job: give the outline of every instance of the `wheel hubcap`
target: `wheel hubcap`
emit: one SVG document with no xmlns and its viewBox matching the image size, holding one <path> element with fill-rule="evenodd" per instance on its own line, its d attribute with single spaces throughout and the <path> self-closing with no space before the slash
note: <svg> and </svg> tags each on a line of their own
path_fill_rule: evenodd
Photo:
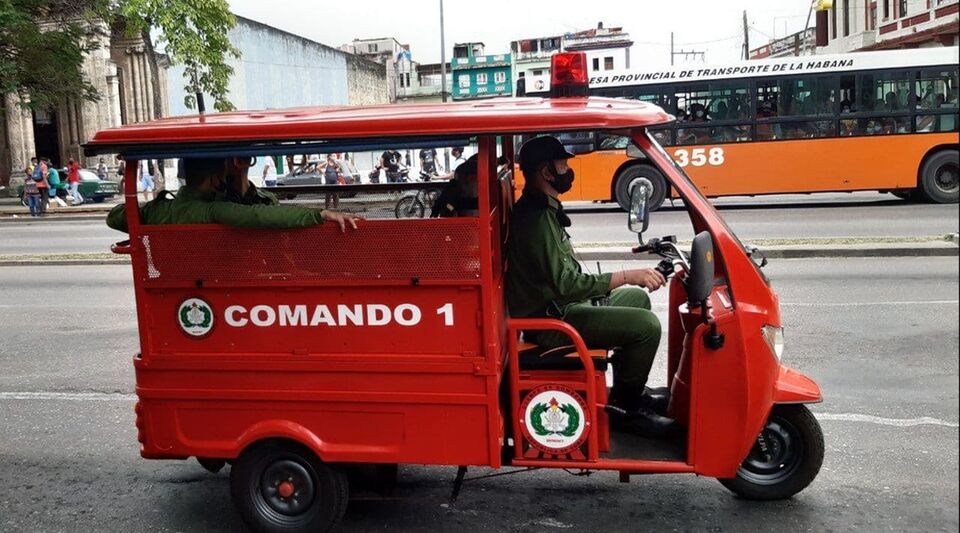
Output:
<svg viewBox="0 0 960 533">
<path fill-rule="evenodd" d="M 269 509 L 284 516 L 295 516 L 309 509 L 314 500 L 317 496 L 316 487 L 308 470 L 299 462 L 289 459 L 283 459 L 271 463 L 265 470 L 261 477 L 260 492 L 264 502 Z"/>
<path fill-rule="evenodd" d="M 772 418 L 760 434 L 750 453 L 741 466 L 739 476 L 754 483 L 764 485 L 775 484 L 789 477 L 799 466 L 803 450 L 803 444 L 795 427 L 787 421 L 779 418 Z"/>
<path fill-rule="evenodd" d="M 949 164 L 942 165 L 937 171 L 935 180 L 937 187 L 942 191 L 946 193 L 951 193 L 956 191 L 960 186 L 960 166 Z"/>
</svg>

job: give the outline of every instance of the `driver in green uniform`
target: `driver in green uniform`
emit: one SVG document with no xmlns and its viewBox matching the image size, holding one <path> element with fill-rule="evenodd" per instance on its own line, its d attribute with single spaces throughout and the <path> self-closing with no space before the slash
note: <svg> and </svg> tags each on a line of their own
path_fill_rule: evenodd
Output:
<svg viewBox="0 0 960 533">
<path fill-rule="evenodd" d="M 676 423 L 663 415 L 669 400 L 669 392 L 646 389 L 646 384 L 661 337 L 661 326 L 651 307 L 649 296 L 640 287 L 622 287 L 633 284 L 654 292 L 667 282 L 654 268 L 636 269 L 596 275 L 584 273 L 574 255 L 569 236 L 565 230 L 571 223 L 557 197 L 572 188 L 574 173 L 567 161 L 574 156 L 554 137 L 544 136 L 529 140 L 521 149 L 519 159 L 525 182 L 523 193 L 512 212 L 507 254 L 506 290 L 510 315 L 515 318 L 558 318 L 574 326 L 589 347 L 614 349 L 614 384 L 609 403 L 621 410 L 611 410 L 611 424 L 616 429 L 651 437 L 664 437 L 676 432 Z M 549 331 L 524 332 L 525 338 L 542 346 L 557 347 L 572 344 L 564 333 Z"/>
<path fill-rule="evenodd" d="M 245 169 L 234 161 L 222 158 L 191 158 L 184 161 L 186 173 L 186 185 L 178 191 L 175 197 L 159 196 L 141 207 L 141 221 L 145 224 L 189 224 L 218 223 L 237 227 L 256 228 L 296 228 L 312 226 L 328 221 L 337 223 L 343 232 L 348 225 L 355 230 L 358 218 L 349 214 L 306 207 L 277 205 L 276 197 L 249 184 L 245 188 L 246 179 L 237 177 L 245 175 Z M 125 209 L 121 203 L 111 210 L 107 218 L 108 227 L 127 232 Z"/>
</svg>

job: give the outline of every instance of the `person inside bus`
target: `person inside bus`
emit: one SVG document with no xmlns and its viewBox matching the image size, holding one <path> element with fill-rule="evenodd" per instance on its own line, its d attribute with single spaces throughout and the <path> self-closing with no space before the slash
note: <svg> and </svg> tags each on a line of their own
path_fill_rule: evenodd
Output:
<svg viewBox="0 0 960 533">
<path fill-rule="evenodd" d="M 653 292 L 667 283 L 660 273 L 650 268 L 627 270 L 596 275 L 585 273 L 576 258 L 566 228 L 572 224 L 558 197 L 572 188 L 575 176 L 568 162 L 574 156 L 553 136 L 542 136 L 527 141 L 520 150 L 519 160 L 525 181 L 524 191 L 512 210 L 507 245 L 506 295 L 510 316 L 516 318 L 557 318 L 573 326 L 589 347 L 614 349 L 614 384 L 609 403 L 617 408 L 611 415 L 611 428 L 651 437 L 664 437 L 674 433 L 678 427 L 673 420 L 662 415 L 669 400 L 669 392 L 647 390 L 646 384 L 661 337 L 661 324 L 651 309 L 650 297 L 641 287 Z M 524 331 L 524 338 L 545 347 L 569 346 L 572 342 L 565 334 L 555 331 Z"/>
<path fill-rule="evenodd" d="M 888 111 L 894 111 L 899 110 L 903 107 L 900 104 L 899 99 L 895 91 L 889 91 L 885 96 L 884 105 L 884 109 Z"/>
<path fill-rule="evenodd" d="M 329 221 L 338 224 L 342 232 L 349 226 L 356 230 L 358 217 L 333 211 L 294 206 L 255 204 L 249 205 L 232 201 L 228 192 L 228 172 L 232 172 L 230 159 L 225 158 L 185 158 L 186 185 L 173 196 L 168 193 L 161 195 L 140 207 L 141 223 L 146 224 L 193 224 L 216 223 L 237 227 L 254 228 L 297 228 L 313 226 Z M 107 217 L 107 225 L 119 231 L 128 232 L 124 203 L 112 208 Z"/>
</svg>

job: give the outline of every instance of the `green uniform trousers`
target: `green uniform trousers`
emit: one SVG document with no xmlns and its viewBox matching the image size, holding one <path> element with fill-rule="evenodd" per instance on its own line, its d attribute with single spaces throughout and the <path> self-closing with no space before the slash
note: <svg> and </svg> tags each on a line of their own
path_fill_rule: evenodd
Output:
<svg viewBox="0 0 960 533">
<path fill-rule="evenodd" d="M 645 387 L 661 338 L 661 326 L 658 318 L 651 310 L 650 298 L 643 289 L 632 287 L 612 290 L 608 306 L 594 306 L 589 302 L 569 304 L 565 307 L 562 319 L 576 329 L 590 349 L 615 349 L 614 366 L 615 387 L 623 386 L 638 393 Z M 537 331 L 526 334 L 527 338 L 543 346 L 555 347 L 568 345 L 572 343 L 564 333 L 550 331 Z"/>
</svg>

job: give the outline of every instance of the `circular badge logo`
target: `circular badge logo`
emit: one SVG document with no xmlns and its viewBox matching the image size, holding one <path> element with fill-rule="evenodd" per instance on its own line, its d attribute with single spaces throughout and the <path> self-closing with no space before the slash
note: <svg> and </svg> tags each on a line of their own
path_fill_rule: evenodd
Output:
<svg viewBox="0 0 960 533">
<path fill-rule="evenodd" d="M 535 89 L 538 90 L 543 90 L 545 87 L 545 82 L 542 80 L 537 80 L 535 83 Z"/>
<path fill-rule="evenodd" d="M 177 314 L 177 319 L 180 327 L 188 336 L 195 337 L 202 337 L 208 334 L 213 327 L 214 321 L 214 314 L 212 308 L 204 300 L 197 298 L 189 298 L 182 302 L 179 307 Z"/>
<path fill-rule="evenodd" d="M 587 440 L 590 423 L 587 413 L 586 402 L 572 389 L 559 385 L 547 384 L 534 389 L 527 394 L 520 407 L 522 432 L 530 444 L 541 451 L 554 455 L 563 455 L 579 448 Z"/>
</svg>

